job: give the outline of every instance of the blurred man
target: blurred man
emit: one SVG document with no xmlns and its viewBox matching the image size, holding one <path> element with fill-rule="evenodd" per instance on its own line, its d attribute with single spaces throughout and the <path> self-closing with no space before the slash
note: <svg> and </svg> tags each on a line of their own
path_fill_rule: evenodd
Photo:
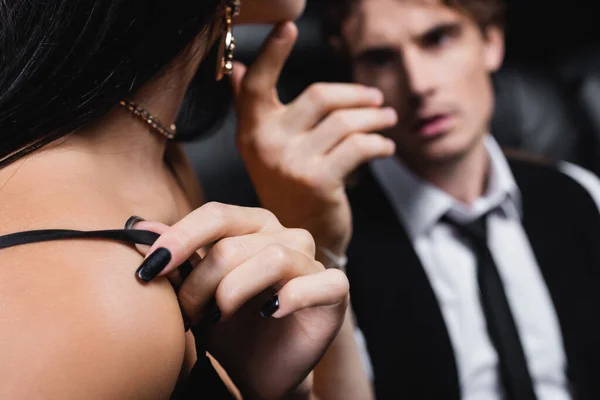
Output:
<svg viewBox="0 0 600 400">
<path fill-rule="evenodd" d="M 274 84 L 294 36 L 290 28 L 280 28 L 245 77 L 235 78 L 241 98 L 254 98 L 254 108 L 240 106 L 240 149 L 263 206 L 272 209 L 284 224 L 311 230 L 325 259 L 341 266 L 346 247 L 353 309 L 358 323 L 364 333 L 373 368 L 377 398 L 384 399 L 600 399 L 600 328 L 596 310 L 600 302 L 600 216 L 595 198 L 600 199 L 600 183 L 595 176 L 568 163 L 558 167 L 506 157 L 489 133 L 494 98 L 490 75 L 502 65 L 504 49 L 502 5 L 499 0 L 410 1 L 390 0 L 331 0 L 328 39 L 349 64 L 354 81 L 364 86 L 321 85 L 312 87 L 288 106 L 281 105 L 273 94 Z M 345 197 L 344 178 L 362 162 L 374 159 L 361 171 Z M 378 88 L 383 94 L 383 103 L 396 111 L 393 119 L 368 87 Z M 349 247 L 350 223 L 348 203 L 352 211 L 353 234 Z M 374 133 L 383 129 L 393 145 Z"/>
</svg>

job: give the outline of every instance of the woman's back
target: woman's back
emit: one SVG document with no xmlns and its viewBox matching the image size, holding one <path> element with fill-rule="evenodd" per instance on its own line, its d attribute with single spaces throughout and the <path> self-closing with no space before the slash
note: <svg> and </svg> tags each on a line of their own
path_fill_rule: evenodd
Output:
<svg viewBox="0 0 600 400">
<path fill-rule="evenodd" d="M 0 398 L 169 398 L 182 369 L 190 369 L 194 359 L 184 363 L 186 341 L 180 309 L 172 286 L 165 280 L 145 286 L 133 277 L 143 258 L 133 246 L 111 241 L 87 240 L 68 240 L 25 245 L 0 251 L 0 303 L 3 307 L 0 322 L 0 373 L 3 377 Z M 59 228 L 89 230 L 121 228 L 128 217 L 136 213 L 167 222 L 173 222 L 192 210 L 166 167 L 162 179 L 154 179 L 150 170 L 146 176 L 126 167 L 128 161 L 140 166 L 138 146 L 126 154 L 88 153 L 71 145 L 68 138 L 65 143 L 0 170 L 0 235 L 32 229 L 54 229 Z M 131 184 L 130 190 L 121 190 Z"/>
</svg>

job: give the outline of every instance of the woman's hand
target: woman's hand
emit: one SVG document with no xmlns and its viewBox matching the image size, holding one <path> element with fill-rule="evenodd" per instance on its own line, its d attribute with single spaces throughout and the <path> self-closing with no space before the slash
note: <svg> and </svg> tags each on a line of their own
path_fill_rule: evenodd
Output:
<svg viewBox="0 0 600 400">
<path fill-rule="evenodd" d="M 278 25 L 266 41 L 258 58 L 247 70 L 240 63 L 236 64 L 232 78 L 237 96 L 236 105 L 238 116 L 238 147 L 262 205 L 272 211 L 285 226 L 301 227 L 310 231 L 319 245 L 339 254 L 344 252 L 351 235 L 351 215 L 344 187 L 346 176 L 363 163 L 373 158 L 389 156 L 395 152 L 394 142 L 378 134 L 370 133 L 393 126 L 397 120 L 396 112 L 389 108 L 381 108 L 383 96 L 379 90 L 355 84 L 320 83 L 312 85 L 290 104 L 284 106 L 278 98 L 276 87 L 282 68 L 295 42 L 298 31 L 292 22 Z"/>
<path fill-rule="evenodd" d="M 348 304 L 348 280 L 339 270 L 327 270 L 314 259 L 316 243 L 306 230 L 284 228 L 272 213 L 263 209 L 231 206 L 210 202 L 196 210 L 169 228 L 154 222 L 139 222 L 134 229 L 152 230 L 163 233 L 152 247 L 137 275 L 145 281 L 170 273 L 190 257 L 195 265 L 189 276 L 180 284 L 178 295 L 183 312 L 196 324 L 203 320 L 214 320 L 206 327 L 208 335 L 208 350 L 222 365 L 244 395 L 253 398 L 276 399 L 299 389 L 310 390 L 310 384 L 301 385 L 323 355 L 341 327 Z M 196 251 L 206 246 L 211 246 L 202 260 Z"/>
</svg>

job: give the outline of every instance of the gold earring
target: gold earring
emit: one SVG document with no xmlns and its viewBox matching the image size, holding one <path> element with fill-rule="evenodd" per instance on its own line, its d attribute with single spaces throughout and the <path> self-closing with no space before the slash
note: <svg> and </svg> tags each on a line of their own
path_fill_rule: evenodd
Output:
<svg viewBox="0 0 600 400">
<path fill-rule="evenodd" d="M 219 81 L 226 75 L 230 75 L 233 71 L 233 58 L 235 47 L 235 39 L 233 35 L 233 18 L 239 14 L 241 6 L 241 0 L 229 0 L 225 10 L 223 35 L 219 47 L 219 51 L 217 59 L 217 69 L 216 80 Z"/>
</svg>

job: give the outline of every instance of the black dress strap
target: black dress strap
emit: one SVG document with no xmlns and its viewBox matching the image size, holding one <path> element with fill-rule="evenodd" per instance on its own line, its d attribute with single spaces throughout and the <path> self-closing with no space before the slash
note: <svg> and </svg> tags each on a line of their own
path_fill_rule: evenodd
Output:
<svg viewBox="0 0 600 400">
<path fill-rule="evenodd" d="M 26 231 L 0 236 L 0 250 L 17 246 L 35 243 L 61 240 L 78 239 L 101 239 L 117 241 L 132 244 L 152 245 L 157 240 L 160 235 L 154 232 L 150 231 L 130 229 L 114 230 L 83 231 L 77 230 L 55 229 L 53 230 L 38 230 Z M 192 265 L 188 259 L 179 268 L 181 275 L 183 279 L 187 278 L 192 269 Z"/>
<path fill-rule="evenodd" d="M 37 230 L 21 232 L 0 236 L 0 250 L 11 247 L 34 243 L 60 240 L 75 239 L 103 239 L 112 240 L 135 244 L 152 245 L 159 236 L 156 232 L 129 229 L 117 230 L 82 231 L 76 230 L 66 230 L 56 229 L 54 230 Z"/>
<path fill-rule="evenodd" d="M 26 231 L 0 236 L 0 250 L 12 247 L 35 243 L 60 240 L 79 239 L 101 239 L 110 240 L 132 244 L 152 245 L 160 235 L 150 231 L 130 229 L 86 231 L 58 229 L 51 230 L 40 230 Z M 229 400 L 234 398 L 216 372 L 206 354 L 205 333 L 201 326 L 193 329 L 196 339 L 197 361 L 186 380 L 178 385 L 170 399 L 175 400 L 188 400 L 200 398 L 206 398 L 218 400 L 225 399 Z M 191 271 L 192 266 L 188 259 L 180 268 L 182 275 L 184 279 Z"/>
</svg>

